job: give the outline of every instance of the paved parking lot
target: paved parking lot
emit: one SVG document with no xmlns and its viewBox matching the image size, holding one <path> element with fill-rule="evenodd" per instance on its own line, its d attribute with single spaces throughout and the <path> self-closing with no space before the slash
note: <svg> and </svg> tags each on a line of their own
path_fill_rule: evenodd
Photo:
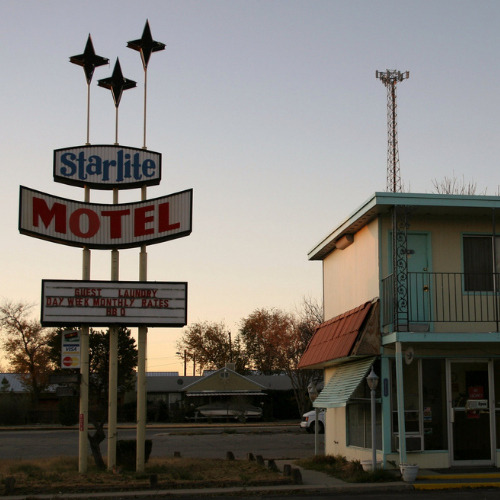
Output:
<svg viewBox="0 0 500 500">
<path fill-rule="evenodd" d="M 154 427 L 148 428 L 146 437 L 153 440 L 152 456 L 173 456 L 174 452 L 180 452 L 183 457 L 225 458 L 228 451 L 232 452 L 236 458 L 246 458 L 247 454 L 261 455 L 267 459 L 292 459 L 314 455 L 314 435 L 299 431 L 298 426 L 241 426 L 190 428 Z M 78 456 L 78 431 L 74 429 L 55 429 L 33 430 L 20 429 L 0 431 L 0 458 L 21 459 L 61 456 Z M 132 428 L 118 428 L 118 439 L 135 439 L 135 430 Z M 319 450 L 324 450 L 324 435 L 319 435 Z M 107 449 L 107 440 L 100 444 L 104 457 Z"/>
</svg>

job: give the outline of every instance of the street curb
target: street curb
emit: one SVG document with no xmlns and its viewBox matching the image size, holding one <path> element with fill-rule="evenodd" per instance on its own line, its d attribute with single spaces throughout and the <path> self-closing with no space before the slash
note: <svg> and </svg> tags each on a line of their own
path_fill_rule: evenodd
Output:
<svg viewBox="0 0 500 500">
<path fill-rule="evenodd" d="M 115 498 L 124 499 L 128 498 L 153 500 L 167 496 L 171 498 L 193 496 L 200 498 L 208 498 L 215 495 L 219 496 L 248 494 L 252 493 L 265 494 L 274 494 L 282 492 L 288 495 L 299 494 L 303 495 L 348 493 L 357 494 L 368 494 L 398 491 L 403 492 L 413 490 L 413 485 L 402 483 L 377 483 L 349 484 L 334 486 L 306 485 L 288 485 L 278 486 L 213 488 L 193 489 L 167 489 L 122 491 L 112 492 L 60 494 L 18 495 L 0 496 L 0 500 L 55 500 L 77 500 L 84 499 L 103 500 Z"/>
</svg>

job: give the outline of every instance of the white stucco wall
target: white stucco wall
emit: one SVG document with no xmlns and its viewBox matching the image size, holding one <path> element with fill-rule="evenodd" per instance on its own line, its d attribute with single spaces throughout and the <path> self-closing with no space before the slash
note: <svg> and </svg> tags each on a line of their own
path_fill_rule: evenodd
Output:
<svg viewBox="0 0 500 500">
<path fill-rule="evenodd" d="M 355 234 L 353 244 L 343 250 L 336 249 L 323 260 L 324 296 L 325 321 L 358 306 L 364 302 L 370 300 L 379 295 L 378 248 L 378 230 L 379 224 L 378 220 L 374 220 Z"/>
</svg>

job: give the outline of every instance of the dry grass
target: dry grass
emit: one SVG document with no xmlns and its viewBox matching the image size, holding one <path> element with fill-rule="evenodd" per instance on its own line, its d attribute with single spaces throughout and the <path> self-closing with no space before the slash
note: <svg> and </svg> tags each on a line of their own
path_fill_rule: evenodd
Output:
<svg viewBox="0 0 500 500">
<path fill-rule="evenodd" d="M 151 488 L 150 477 L 155 474 L 158 484 L 154 489 L 244 486 L 276 484 L 291 484 L 289 479 L 252 461 L 209 459 L 172 458 L 151 458 L 146 467 L 144 474 L 124 470 L 117 473 L 97 470 L 90 462 L 87 474 L 78 474 L 78 458 L 59 457 L 51 459 L 35 460 L 0 460 L 0 476 L 3 484 L 6 478 L 15 478 L 14 494 L 63 493 L 139 490 Z"/>
<path fill-rule="evenodd" d="M 398 480 L 399 478 L 393 471 L 381 469 L 371 472 L 364 471 L 359 460 L 349 461 L 344 457 L 340 455 L 335 456 L 329 455 L 324 456 L 316 456 L 309 458 L 298 460 L 296 464 L 306 469 L 316 470 L 327 474 L 347 482 L 365 483 L 366 482 L 385 482 Z"/>
</svg>

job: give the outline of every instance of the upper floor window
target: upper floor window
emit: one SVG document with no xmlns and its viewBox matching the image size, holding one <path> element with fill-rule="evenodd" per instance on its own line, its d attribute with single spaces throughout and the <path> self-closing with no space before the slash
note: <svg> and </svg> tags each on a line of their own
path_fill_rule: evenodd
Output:
<svg viewBox="0 0 500 500">
<path fill-rule="evenodd" d="M 494 282 L 494 274 L 500 271 L 500 237 L 486 236 L 463 236 L 463 243 L 464 281 L 464 291 L 493 291 L 497 289 Z"/>
</svg>

